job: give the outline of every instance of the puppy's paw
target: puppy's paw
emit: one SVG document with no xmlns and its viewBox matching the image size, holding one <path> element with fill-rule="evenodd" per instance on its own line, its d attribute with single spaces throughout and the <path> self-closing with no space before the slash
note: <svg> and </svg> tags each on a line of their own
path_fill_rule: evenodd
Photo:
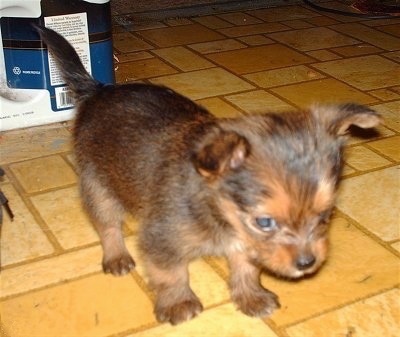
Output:
<svg viewBox="0 0 400 337">
<path fill-rule="evenodd" d="M 116 276 L 122 276 L 126 274 L 135 267 L 135 263 L 132 257 L 127 253 L 124 253 L 117 256 L 114 256 L 111 258 L 104 257 L 102 265 L 103 265 L 103 271 L 106 273 L 110 273 Z"/>
<path fill-rule="evenodd" d="M 237 296 L 233 296 L 233 300 L 237 305 L 240 310 L 245 314 L 249 316 L 258 317 L 263 317 L 270 316 L 275 310 L 280 308 L 279 300 L 277 295 L 269 291 L 264 289 L 260 289 L 260 290 L 248 293 L 243 293 Z"/>
<path fill-rule="evenodd" d="M 159 322 L 169 322 L 173 325 L 175 325 L 191 319 L 195 317 L 203 311 L 203 307 L 200 301 L 196 298 L 189 298 L 180 302 L 165 306 L 156 305 L 155 311 L 156 317 Z"/>
</svg>

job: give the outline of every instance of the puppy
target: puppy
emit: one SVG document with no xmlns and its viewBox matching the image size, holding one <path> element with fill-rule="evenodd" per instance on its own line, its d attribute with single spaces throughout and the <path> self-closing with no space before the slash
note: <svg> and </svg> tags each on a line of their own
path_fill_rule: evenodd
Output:
<svg viewBox="0 0 400 337">
<path fill-rule="evenodd" d="M 226 256 L 231 269 L 230 286 L 232 300 L 243 313 L 252 316 L 267 316 L 279 307 L 278 296 L 260 285 L 260 272 L 263 268 L 286 278 L 299 278 L 316 272 L 326 259 L 328 250 L 328 221 L 334 204 L 342 163 L 342 153 L 346 133 L 351 124 L 365 129 L 377 126 L 380 121 L 379 115 L 368 107 L 352 104 L 312 108 L 305 111 L 248 116 L 231 119 L 218 119 L 192 101 L 165 87 L 144 84 L 106 85 L 97 82 L 86 72 L 75 51 L 64 38 L 49 29 L 37 27 L 42 39 L 58 61 L 65 79 L 75 96 L 77 113 L 73 137 L 83 203 L 97 228 L 104 252 L 103 270 L 118 276 L 128 273 L 135 264 L 124 243 L 121 227 L 125 211 L 129 211 L 140 220 L 139 245 L 142 250 L 150 283 L 156 294 L 155 307 L 156 318 L 161 322 L 176 324 L 194 317 L 202 311 L 202 304 L 189 286 L 188 265 L 192 260 L 204 255 Z"/>
</svg>

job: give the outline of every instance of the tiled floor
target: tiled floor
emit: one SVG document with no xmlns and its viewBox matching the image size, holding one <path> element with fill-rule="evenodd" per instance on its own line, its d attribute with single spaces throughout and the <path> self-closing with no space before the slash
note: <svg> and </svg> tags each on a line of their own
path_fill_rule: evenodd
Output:
<svg viewBox="0 0 400 337">
<path fill-rule="evenodd" d="M 226 262 L 219 258 L 206 258 L 191 264 L 192 287 L 204 303 L 205 311 L 196 319 L 176 327 L 156 323 L 152 311 L 152 295 L 147 288 L 141 262 L 135 246 L 136 222 L 128 218 L 125 228 L 128 244 L 138 263 L 137 269 L 128 276 L 116 278 L 101 273 L 101 252 L 97 236 L 80 205 L 70 139 L 71 122 L 6 132 L 1 135 L 1 164 L 7 174 L 0 186 L 9 199 L 16 216 L 13 223 L 6 216 L 2 228 L 1 262 L 2 266 L 1 306 L 2 310 L 1 337 L 82 337 L 86 336 L 123 337 L 190 336 L 247 337 L 353 337 L 398 336 L 400 329 L 400 72 L 400 24 L 398 20 L 364 20 L 319 13 L 301 6 L 291 6 L 147 23 L 137 28 L 114 25 L 117 82 L 142 81 L 167 85 L 208 107 L 215 114 L 223 117 L 303 107 L 313 102 L 354 101 L 372 106 L 384 116 L 386 123 L 368 137 L 352 137 L 346 150 L 346 165 L 331 230 L 332 246 L 328 263 L 315 277 L 297 282 L 288 282 L 263 275 L 262 282 L 280 296 L 282 308 L 268 319 L 252 319 L 238 312 L 231 303 L 226 283 L 228 276 Z"/>
</svg>

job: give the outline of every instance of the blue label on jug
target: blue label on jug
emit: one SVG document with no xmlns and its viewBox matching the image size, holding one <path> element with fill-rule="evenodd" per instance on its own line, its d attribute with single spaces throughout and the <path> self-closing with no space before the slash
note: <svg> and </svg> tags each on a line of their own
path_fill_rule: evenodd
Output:
<svg viewBox="0 0 400 337">
<path fill-rule="evenodd" d="M 45 78 L 45 73 L 46 69 L 43 67 L 43 63 L 45 56 L 43 51 L 39 50 L 9 49 L 4 49 L 4 54 L 6 70 L 7 83 L 10 88 L 40 89 L 48 87 Z"/>
</svg>

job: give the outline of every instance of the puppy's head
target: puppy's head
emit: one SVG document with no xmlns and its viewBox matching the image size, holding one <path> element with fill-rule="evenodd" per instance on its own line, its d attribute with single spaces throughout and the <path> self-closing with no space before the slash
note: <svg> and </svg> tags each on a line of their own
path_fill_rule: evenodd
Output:
<svg viewBox="0 0 400 337">
<path fill-rule="evenodd" d="M 328 248 L 328 221 L 333 207 L 342 165 L 342 151 L 347 130 L 352 125 L 363 128 L 372 128 L 380 123 L 379 115 L 367 107 L 351 104 L 337 106 L 323 107 L 315 107 L 307 111 L 291 113 L 260 115 L 231 120 L 221 120 L 220 129 L 210 132 L 200 145 L 194 158 L 194 165 L 213 191 L 215 201 L 222 215 L 234 230 L 236 239 L 226 250 L 243 250 L 252 262 L 285 277 L 296 278 L 315 272 L 326 259 Z"/>
</svg>

